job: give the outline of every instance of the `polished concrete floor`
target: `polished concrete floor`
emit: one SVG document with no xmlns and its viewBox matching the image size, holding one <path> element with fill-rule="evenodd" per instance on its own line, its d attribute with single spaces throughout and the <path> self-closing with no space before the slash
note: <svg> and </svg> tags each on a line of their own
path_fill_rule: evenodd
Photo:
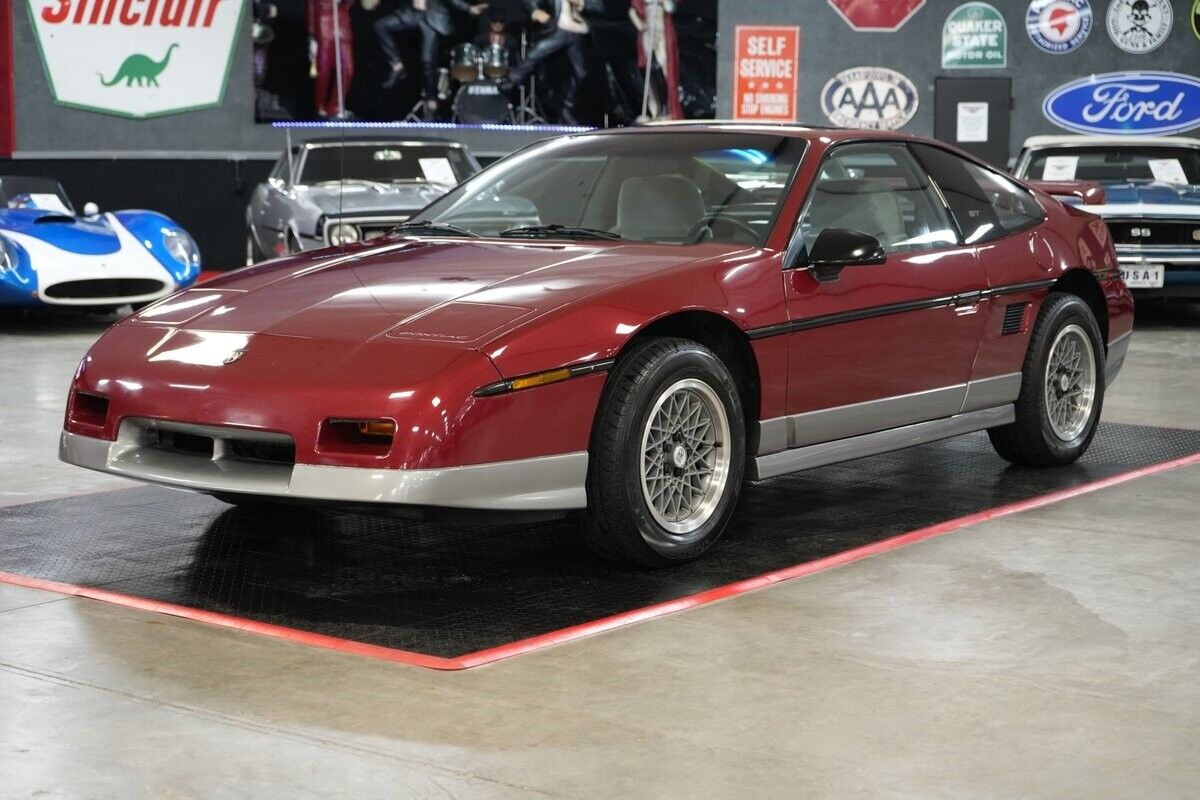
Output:
<svg viewBox="0 0 1200 800">
<path fill-rule="evenodd" d="M 1196 796 L 1200 769 L 1200 468 L 1189 467 L 1153 476 L 713 605 L 462 673 L 439 673 L 330 652 L 54 594 L 0 585 L 0 798 L 717 798 L 1178 798 Z M 0 503 L 17 503 L 124 486 L 123 482 L 59 465 L 54 456 L 64 394 L 72 370 L 102 324 L 37 318 L 0 322 Z M 1107 398 L 1106 420 L 1200 428 L 1200 306 L 1150 309 L 1141 316 L 1126 370 Z"/>
</svg>

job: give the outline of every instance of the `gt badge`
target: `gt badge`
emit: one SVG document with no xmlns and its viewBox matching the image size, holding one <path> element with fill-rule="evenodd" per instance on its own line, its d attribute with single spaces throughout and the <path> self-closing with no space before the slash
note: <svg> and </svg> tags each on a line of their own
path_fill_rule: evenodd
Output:
<svg viewBox="0 0 1200 800">
<path fill-rule="evenodd" d="M 1107 26 L 1110 37 L 1117 46 L 1126 52 L 1137 54 L 1149 52 L 1157 48 L 1169 36 L 1173 23 L 1173 14 L 1170 0 L 1112 0 L 1107 13 Z"/>
</svg>

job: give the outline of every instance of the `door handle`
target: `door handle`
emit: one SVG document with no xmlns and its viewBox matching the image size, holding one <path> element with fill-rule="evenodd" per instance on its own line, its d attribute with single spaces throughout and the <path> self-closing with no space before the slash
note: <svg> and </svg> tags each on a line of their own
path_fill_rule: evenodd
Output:
<svg viewBox="0 0 1200 800">
<path fill-rule="evenodd" d="M 982 298 L 982 291 L 974 291 L 955 295 L 952 299 L 952 306 L 959 307 L 977 304 Z"/>
</svg>

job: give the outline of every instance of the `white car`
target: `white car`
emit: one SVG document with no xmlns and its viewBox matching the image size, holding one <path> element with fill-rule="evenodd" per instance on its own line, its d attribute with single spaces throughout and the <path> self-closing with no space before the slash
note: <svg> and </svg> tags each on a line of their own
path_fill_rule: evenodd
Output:
<svg viewBox="0 0 1200 800">
<path fill-rule="evenodd" d="M 1054 182 L 1087 181 L 1101 184 L 1105 198 L 1101 204 L 1089 204 L 1086 210 L 1103 217 L 1112 233 L 1123 277 L 1138 296 L 1200 298 L 1200 139 L 1177 137 L 1159 137 L 1056 135 L 1027 138 L 1016 160 L 1013 174 L 1025 180 Z"/>
</svg>

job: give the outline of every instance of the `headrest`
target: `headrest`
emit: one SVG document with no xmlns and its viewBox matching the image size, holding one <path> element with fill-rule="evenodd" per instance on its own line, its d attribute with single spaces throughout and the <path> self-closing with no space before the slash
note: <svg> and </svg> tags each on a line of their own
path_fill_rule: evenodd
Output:
<svg viewBox="0 0 1200 800">
<path fill-rule="evenodd" d="M 627 179 L 622 183 L 618 198 L 617 231 L 625 238 L 682 242 L 692 227 L 705 216 L 706 211 L 702 193 L 696 184 L 683 176 L 662 176 L 636 177 Z"/>
</svg>

